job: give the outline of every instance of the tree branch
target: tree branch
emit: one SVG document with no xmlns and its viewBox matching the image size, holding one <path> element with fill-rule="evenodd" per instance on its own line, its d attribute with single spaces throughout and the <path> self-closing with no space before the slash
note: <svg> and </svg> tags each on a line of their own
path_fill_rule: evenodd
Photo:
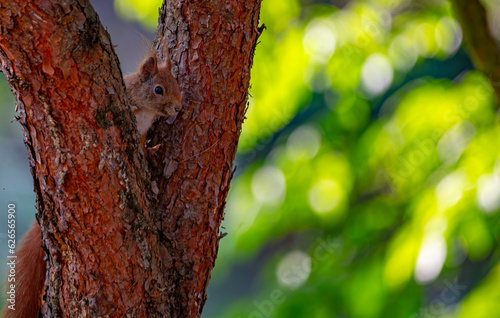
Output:
<svg viewBox="0 0 500 318">
<path fill-rule="evenodd" d="M 152 270 L 143 264 L 150 261 L 146 255 L 156 254 L 154 240 L 146 229 L 152 227 L 148 207 L 153 204 L 147 166 L 139 151 L 134 120 L 128 104 L 118 60 L 114 52 L 109 36 L 100 23 L 97 15 L 88 1 L 15 1 L 0 0 L 0 55 L 3 69 L 17 99 L 17 107 L 24 132 L 24 140 L 28 150 L 37 198 L 38 219 L 41 226 L 48 258 L 46 301 L 43 310 L 44 316 L 56 316 L 70 312 L 75 316 L 104 315 L 111 312 L 110 303 L 118 309 L 117 314 L 129 312 L 133 308 L 139 314 L 147 312 L 146 278 Z"/>
<path fill-rule="evenodd" d="M 462 27 L 465 43 L 475 67 L 489 77 L 496 94 L 497 99 L 497 103 L 500 102 L 500 51 L 496 42 L 490 31 L 488 24 L 486 10 L 479 0 L 452 0 L 456 15 Z"/>
<path fill-rule="evenodd" d="M 160 11 L 160 17 L 156 37 L 157 46 L 169 45 L 173 64 L 173 72 L 177 75 L 183 96 L 183 110 L 171 127 L 164 122 L 159 123 L 151 145 L 161 144 L 162 162 L 153 172 L 153 179 L 158 180 L 160 190 L 159 199 L 161 215 L 160 230 L 165 236 L 164 242 L 172 261 L 166 265 L 171 284 L 170 294 L 176 295 L 176 306 L 186 309 L 182 316 L 195 317 L 200 314 L 206 299 L 205 293 L 218 250 L 220 224 L 223 218 L 225 202 L 233 172 L 233 163 L 247 102 L 250 74 L 255 46 L 260 32 L 258 28 L 260 6 L 261 0 L 249 0 L 229 1 L 219 0 L 209 2 L 174 0 L 164 3 Z"/>
</svg>

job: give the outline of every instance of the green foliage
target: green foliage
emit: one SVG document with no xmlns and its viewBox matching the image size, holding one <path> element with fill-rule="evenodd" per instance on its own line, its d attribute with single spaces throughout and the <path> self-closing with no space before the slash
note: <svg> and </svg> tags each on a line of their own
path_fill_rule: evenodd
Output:
<svg viewBox="0 0 500 318">
<path fill-rule="evenodd" d="M 157 26 L 158 20 L 159 6 L 161 5 L 161 1 L 147 0 L 114 0 L 114 5 L 115 9 L 120 16 L 124 19 L 128 21 L 137 21 L 141 23 L 144 27 L 151 30 L 155 30 Z"/>
<path fill-rule="evenodd" d="M 262 3 L 261 20 L 267 27 L 257 48 L 252 72 L 251 101 L 242 134 L 237 162 L 239 174 L 233 181 L 226 209 L 225 228 L 229 235 L 222 239 L 204 316 L 212 317 L 494 317 L 499 312 L 500 166 L 500 127 L 492 88 L 488 79 L 473 69 L 461 46 L 461 30 L 447 1 L 355 0 L 340 8 L 314 1 L 267 0 Z M 153 21 L 144 1 L 133 5 L 145 21 Z M 134 3 L 130 0 L 116 0 L 121 9 Z M 490 13 L 498 10 L 494 1 L 486 1 Z"/>
</svg>

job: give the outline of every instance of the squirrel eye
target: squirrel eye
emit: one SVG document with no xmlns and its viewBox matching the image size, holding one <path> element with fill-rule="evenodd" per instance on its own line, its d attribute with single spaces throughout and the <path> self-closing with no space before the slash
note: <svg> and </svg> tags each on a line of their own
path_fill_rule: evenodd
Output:
<svg viewBox="0 0 500 318">
<path fill-rule="evenodd" d="M 163 91 L 162 87 L 158 86 L 156 86 L 154 90 L 156 94 L 161 95 L 163 95 Z"/>
</svg>

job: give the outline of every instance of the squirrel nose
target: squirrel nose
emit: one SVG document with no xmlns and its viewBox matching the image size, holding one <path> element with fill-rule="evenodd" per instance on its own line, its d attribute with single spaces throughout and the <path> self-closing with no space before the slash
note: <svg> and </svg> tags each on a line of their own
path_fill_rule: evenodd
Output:
<svg viewBox="0 0 500 318">
<path fill-rule="evenodd" d="M 181 110 L 182 106 L 180 103 L 176 103 L 174 106 L 175 111 L 178 112 Z"/>
</svg>

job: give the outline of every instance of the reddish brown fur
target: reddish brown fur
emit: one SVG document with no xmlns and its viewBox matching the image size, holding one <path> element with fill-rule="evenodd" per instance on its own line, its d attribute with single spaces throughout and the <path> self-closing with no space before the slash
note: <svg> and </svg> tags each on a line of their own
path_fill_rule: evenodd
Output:
<svg viewBox="0 0 500 318">
<path fill-rule="evenodd" d="M 139 68 L 138 72 L 125 77 L 124 80 L 131 105 L 138 122 L 138 127 L 141 135 L 146 133 L 155 117 L 160 116 L 168 117 L 177 115 L 181 107 L 181 95 L 179 85 L 171 73 L 170 63 L 169 59 L 159 66 L 156 54 L 151 54 Z M 163 92 L 160 94 L 156 93 L 155 89 L 159 87 Z M 152 116 L 144 116 L 145 113 Z"/>
<path fill-rule="evenodd" d="M 146 60 L 140 67 L 139 72 L 126 76 L 124 79 L 128 95 L 133 107 L 149 109 L 159 114 L 157 115 L 169 116 L 177 114 L 181 105 L 180 100 L 181 96 L 179 87 L 169 68 L 164 65 L 158 65 L 156 57 L 153 55 Z M 154 92 L 157 85 L 163 89 L 163 95 L 159 95 Z"/>
<path fill-rule="evenodd" d="M 38 316 L 38 311 L 40 307 L 41 300 L 41 296 L 44 286 L 46 267 L 44 259 L 45 253 L 42 248 L 41 231 L 39 225 L 35 222 L 20 243 L 20 247 L 17 253 L 18 257 L 16 263 L 16 276 L 15 311 L 7 308 L 10 303 L 6 303 L 5 307 L 2 313 L 2 317 L 7 318 L 34 318 Z M 12 283 L 6 282 L 9 290 Z"/>
</svg>

